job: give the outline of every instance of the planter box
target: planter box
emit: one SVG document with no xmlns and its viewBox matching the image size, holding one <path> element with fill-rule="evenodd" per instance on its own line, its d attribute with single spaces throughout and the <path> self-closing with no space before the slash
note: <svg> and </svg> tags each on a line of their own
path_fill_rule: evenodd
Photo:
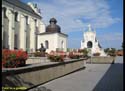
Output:
<svg viewBox="0 0 125 91">
<path fill-rule="evenodd" d="M 110 63 L 108 64 L 113 63 L 114 63 L 115 59 L 115 57 L 104 57 L 100 56 L 102 57 L 98 56 L 100 57 L 97 56 L 95 57 L 91 57 L 87 62 L 87 63 L 91 63 L 100 64 L 105 63 L 103 64 Z"/>
</svg>

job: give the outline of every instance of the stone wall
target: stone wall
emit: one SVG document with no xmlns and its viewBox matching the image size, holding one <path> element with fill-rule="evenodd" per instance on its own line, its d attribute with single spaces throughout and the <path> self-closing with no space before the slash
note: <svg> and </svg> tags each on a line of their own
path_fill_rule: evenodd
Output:
<svg viewBox="0 0 125 91">
<path fill-rule="evenodd" d="M 2 86 L 5 87 L 7 86 L 12 87 L 19 87 L 24 86 L 22 87 L 30 88 L 40 84 L 42 84 L 49 81 L 65 75 L 77 70 L 85 67 L 84 62 L 87 59 L 73 59 L 75 60 L 70 60 L 66 62 L 58 63 L 59 62 L 54 62 L 47 64 L 39 64 L 23 67 L 18 68 L 2 69 Z"/>
<path fill-rule="evenodd" d="M 109 56 L 103 56 L 105 57 L 101 56 L 94 56 L 96 57 L 92 57 L 86 62 L 89 63 L 114 63 L 115 59 L 115 57 Z"/>
<path fill-rule="evenodd" d="M 49 62 L 51 61 L 46 58 L 48 57 L 30 57 L 26 60 L 26 64 L 31 64 L 42 63 Z"/>
</svg>

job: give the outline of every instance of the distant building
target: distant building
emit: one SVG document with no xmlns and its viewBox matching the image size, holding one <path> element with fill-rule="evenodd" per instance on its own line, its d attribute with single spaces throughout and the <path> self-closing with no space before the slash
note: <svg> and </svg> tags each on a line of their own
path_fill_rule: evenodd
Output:
<svg viewBox="0 0 125 91">
<path fill-rule="evenodd" d="M 37 48 L 37 33 L 42 32 L 44 29 L 45 31 L 45 26 L 43 22 L 41 20 L 42 18 L 38 8 L 36 4 L 28 3 L 28 5 L 22 2 L 20 1 L 22 0 L 2 0 L 2 48 L 7 48 L 12 50 L 15 49 L 19 49 L 28 50 L 34 52 Z"/>
<path fill-rule="evenodd" d="M 83 36 L 83 40 L 81 42 L 81 49 L 82 49 L 86 48 L 91 50 L 91 54 L 93 55 L 95 53 L 100 53 L 101 55 L 99 56 L 103 56 L 107 55 L 105 54 L 103 49 L 101 47 L 98 40 L 97 40 L 96 36 L 96 32 L 94 30 L 93 32 L 90 24 L 88 27 L 88 31 L 84 32 Z"/>
<path fill-rule="evenodd" d="M 49 22 L 50 22 L 50 25 L 47 26 L 45 32 L 40 33 L 38 36 L 38 48 L 40 48 L 40 44 L 43 43 L 44 47 L 46 48 L 46 52 L 49 52 L 53 50 L 54 51 L 58 51 L 58 50 L 62 51 L 66 51 L 67 49 L 67 39 L 68 35 L 61 32 L 61 29 L 59 25 L 58 27 L 57 23 L 56 25 L 57 21 L 55 18 L 51 18 Z"/>
</svg>

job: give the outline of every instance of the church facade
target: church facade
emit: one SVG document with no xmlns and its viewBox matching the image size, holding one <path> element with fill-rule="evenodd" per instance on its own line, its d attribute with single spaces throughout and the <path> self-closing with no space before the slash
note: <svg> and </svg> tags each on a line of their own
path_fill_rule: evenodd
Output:
<svg viewBox="0 0 125 91">
<path fill-rule="evenodd" d="M 91 51 L 91 55 L 93 55 L 95 53 L 100 53 L 100 56 L 106 56 L 106 53 L 105 55 L 104 51 L 100 45 L 100 44 L 96 37 L 96 32 L 92 30 L 91 25 L 88 26 L 88 31 L 84 32 L 83 36 L 83 40 L 81 42 L 81 49 L 87 48 L 88 49 Z"/>
<path fill-rule="evenodd" d="M 49 22 L 50 22 L 50 25 L 47 26 L 44 32 L 40 33 L 38 36 L 38 41 L 39 45 L 38 43 L 38 48 L 40 48 L 40 44 L 42 43 L 46 49 L 46 53 L 47 51 L 48 53 L 52 51 L 52 50 L 55 51 L 66 51 L 67 49 L 67 39 L 68 35 L 61 32 L 61 30 L 60 26 L 56 24 L 57 22 L 58 21 L 54 18 L 51 18 Z"/>
<path fill-rule="evenodd" d="M 26 51 L 27 50 L 33 52 L 37 49 L 38 40 L 37 42 L 38 36 L 36 35 L 44 30 L 45 30 L 45 25 L 42 21 L 42 18 L 38 8 L 36 4 L 34 4 L 30 3 L 26 4 L 22 2 L 20 1 L 22 0 L 2 0 L 2 47 L 3 49 L 6 48 L 11 50 L 16 49 L 22 49 Z"/>
</svg>

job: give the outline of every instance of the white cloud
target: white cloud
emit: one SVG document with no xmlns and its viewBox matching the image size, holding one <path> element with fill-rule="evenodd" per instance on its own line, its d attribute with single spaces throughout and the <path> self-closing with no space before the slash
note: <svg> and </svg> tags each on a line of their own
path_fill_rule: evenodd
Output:
<svg viewBox="0 0 125 91">
<path fill-rule="evenodd" d="M 57 19 L 58 23 L 61 27 L 63 32 L 67 32 L 76 31 L 78 30 L 76 29 L 83 30 L 83 28 L 85 28 L 88 23 L 91 23 L 94 28 L 102 28 L 107 27 L 115 23 L 120 21 L 120 19 L 118 18 L 113 18 L 110 14 L 110 9 L 109 5 L 108 5 L 106 0 L 51 0 L 51 2 L 49 3 L 47 3 L 43 0 L 45 2 L 42 2 L 42 0 L 34 0 L 34 2 L 38 4 L 38 5 L 41 9 L 43 19 L 46 24 L 49 24 L 49 22 L 48 22 L 51 17 L 55 17 Z"/>
<path fill-rule="evenodd" d="M 103 48 L 113 47 L 116 48 L 121 48 L 121 47 L 123 40 L 123 34 L 119 32 L 115 32 L 113 33 L 109 33 L 101 35 L 97 35 L 97 38 L 101 44 Z"/>
<path fill-rule="evenodd" d="M 100 35 L 102 36 L 97 36 L 99 40 L 100 39 L 102 41 L 110 41 L 108 42 L 113 41 L 123 41 L 123 34 L 118 32 L 113 32 L 115 33 L 111 33 Z"/>
</svg>

